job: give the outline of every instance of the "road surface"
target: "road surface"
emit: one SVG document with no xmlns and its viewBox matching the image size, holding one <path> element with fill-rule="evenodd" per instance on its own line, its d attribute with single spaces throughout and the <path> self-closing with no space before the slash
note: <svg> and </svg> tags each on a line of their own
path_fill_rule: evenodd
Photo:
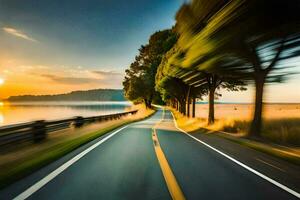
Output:
<svg viewBox="0 0 300 200">
<path fill-rule="evenodd" d="M 164 200 L 171 199 L 277 199 L 299 199 L 299 167 L 275 159 L 256 151 L 220 138 L 214 138 L 201 134 L 189 135 L 182 132 L 176 128 L 170 111 L 158 110 L 153 116 L 143 121 L 135 123 L 112 132 L 82 147 L 51 164 L 0 191 L 0 199 L 103 199 L 107 200 L 122 199 L 160 199 Z"/>
</svg>

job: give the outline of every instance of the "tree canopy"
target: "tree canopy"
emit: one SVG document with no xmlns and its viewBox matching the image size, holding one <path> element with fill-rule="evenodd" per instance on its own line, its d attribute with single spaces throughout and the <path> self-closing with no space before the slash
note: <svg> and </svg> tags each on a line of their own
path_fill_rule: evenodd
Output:
<svg viewBox="0 0 300 200">
<path fill-rule="evenodd" d="M 144 102 L 147 107 L 151 107 L 152 100 L 160 101 L 160 95 L 155 90 L 155 75 L 158 67 L 164 54 L 173 46 L 177 39 L 177 35 L 174 31 L 170 29 L 170 30 L 159 31 L 153 34 L 150 38 L 148 44 L 142 45 L 139 51 L 139 55 L 135 59 L 135 60 L 126 71 L 126 75 L 123 84 L 125 93 L 125 97 L 132 101 L 137 102 Z"/>
</svg>

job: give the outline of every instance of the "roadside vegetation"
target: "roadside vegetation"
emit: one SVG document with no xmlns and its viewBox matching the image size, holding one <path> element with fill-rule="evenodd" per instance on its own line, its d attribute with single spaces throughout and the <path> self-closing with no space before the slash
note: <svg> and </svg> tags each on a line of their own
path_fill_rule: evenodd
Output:
<svg viewBox="0 0 300 200">
<path fill-rule="evenodd" d="M 300 56 L 300 26 L 298 26 L 300 19 L 298 12 L 300 5 L 297 0 L 282 1 L 278 0 L 268 0 L 264 1 L 256 0 L 216 1 L 192 0 L 182 5 L 176 15 L 176 24 L 171 29 L 154 33 L 150 38 L 148 44 L 142 46 L 138 55 L 126 73 L 124 84 L 125 93 L 127 98 L 135 102 L 144 102 L 148 106 L 154 102 L 153 95 L 161 97 L 161 102 L 180 113 L 182 117 L 178 118 L 178 122 L 184 124 L 188 130 L 196 130 L 202 128 L 221 131 L 255 141 L 300 147 L 300 119 L 296 118 L 282 119 L 265 119 L 263 115 L 264 105 L 264 88 L 266 84 L 283 82 L 293 74 L 292 67 L 296 66 L 295 59 Z M 219 119 L 215 117 L 215 99 L 221 96 L 224 90 L 237 92 L 246 90 L 251 85 L 255 87 L 252 117 L 248 119 Z M 205 118 L 196 118 L 196 101 L 203 100 L 206 96 L 208 100 L 208 112 Z M 149 79 L 151 84 L 143 85 Z M 151 98 L 146 97 L 149 94 Z"/>
<path fill-rule="evenodd" d="M 261 137 L 256 140 L 264 140 L 265 142 L 274 143 L 287 146 L 294 147 L 299 147 L 300 143 L 300 118 L 281 118 L 277 119 L 264 119 L 263 122 Z M 237 137 L 246 137 L 250 127 L 251 121 L 246 119 L 242 120 L 227 118 L 220 119 L 216 119 L 215 124 L 208 124 L 206 119 L 197 117 L 195 118 L 190 118 L 185 116 L 178 112 L 176 112 L 177 120 L 179 126 L 188 132 L 193 132 L 202 128 L 205 128 L 209 130 L 218 131 Z M 174 112 L 177 110 L 169 108 Z"/>
<path fill-rule="evenodd" d="M 40 143 L 31 143 L 23 144 L 20 146 L 16 146 L 12 149 L 8 149 L 0 153 L 0 188 L 31 173 L 61 157 L 81 146 L 97 138 L 126 124 L 143 119 L 152 115 L 156 111 L 152 109 L 147 109 L 142 105 L 135 105 L 132 109 L 138 109 L 138 112 L 134 115 L 124 117 L 120 119 L 90 124 L 79 128 L 71 128 L 64 130 L 58 131 L 49 135 L 49 137 L 44 141 Z"/>
</svg>

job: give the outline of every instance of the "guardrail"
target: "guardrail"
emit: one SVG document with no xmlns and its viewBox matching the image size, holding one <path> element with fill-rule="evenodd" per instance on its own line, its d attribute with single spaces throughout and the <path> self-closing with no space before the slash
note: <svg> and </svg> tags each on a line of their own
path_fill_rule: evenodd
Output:
<svg viewBox="0 0 300 200">
<path fill-rule="evenodd" d="M 79 116 L 72 118 L 67 119 L 50 121 L 40 120 L 32 122 L 25 123 L 13 125 L 9 125 L 0 127 L 0 148 L 11 144 L 20 143 L 27 141 L 39 142 L 43 140 L 47 137 L 47 134 L 53 132 L 71 127 L 72 125 L 75 127 L 80 127 L 87 123 L 97 122 L 115 119 L 117 119 L 130 114 L 136 114 L 137 110 L 132 111 L 106 115 L 87 117 L 83 117 Z"/>
</svg>

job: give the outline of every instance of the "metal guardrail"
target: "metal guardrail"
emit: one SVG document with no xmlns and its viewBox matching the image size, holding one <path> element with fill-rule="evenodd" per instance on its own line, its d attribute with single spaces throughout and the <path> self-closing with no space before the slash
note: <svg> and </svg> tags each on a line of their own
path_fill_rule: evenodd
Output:
<svg viewBox="0 0 300 200">
<path fill-rule="evenodd" d="M 10 144 L 21 143 L 27 141 L 31 141 L 38 142 L 44 140 L 47 136 L 47 134 L 56 131 L 68 128 L 72 125 L 75 127 L 80 127 L 87 123 L 97 122 L 115 119 L 117 119 L 130 114 L 136 114 L 137 110 L 134 111 L 105 115 L 89 117 L 83 117 L 79 116 L 72 118 L 60 120 L 47 121 L 43 120 L 13 125 L 9 125 L 0 127 L 0 148 Z"/>
</svg>

